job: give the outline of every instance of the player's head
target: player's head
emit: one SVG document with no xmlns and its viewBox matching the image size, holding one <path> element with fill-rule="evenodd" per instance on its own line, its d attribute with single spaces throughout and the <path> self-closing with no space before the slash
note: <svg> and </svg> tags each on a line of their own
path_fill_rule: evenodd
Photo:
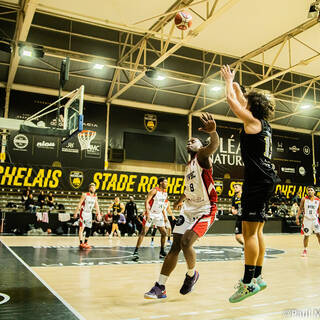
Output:
<svg viewBox="0 0 320 320">
<path fill-rule="evenodd" d="M 309 197 L 313 197 L 315 194 L 315 190 L 313 186 L 308 186 L 307 188 L 307 192 Z"/>
<path fill-rule="evenodd" d="M 96 186 L 95 183 L 90 183 L 89 186 L 89 192 L 93 194 L 94 194 L 96 190 Z"/>
<path fill-rule="evenodd" d="M 247 105 L 247 109 L 249 109 L 255 118 L 259 119 L 260 120 L 268 120 L 272 119 L 273 115 L 274 115 L 275 107 L 274 103 L 269 96 L 263 93 L 259 92 L 252 90 L 254 91 L 251 91 L 245 95 L 248 102 Z"/>
<path fill-rule="evenodd" d="M 168 183 L 166 178 L 164 177 L 159 177 L 158 180 L 158 184 L 160 188 L 165 189 L 167 188 L 167 183 Z"/>
<path fill-rule="evenodd" d="M 187 152 L 191 154 L 197 153 L 205 144 L 202 140 L 198 138 L 193 137 L 189 139 L 187 145 Z"/>
<path fill-rule="evenodd" d="M 132 203 L 134 199 L 134 197 L 132 196 L 130 196 L 129 199 Z"/>
<path fill-rule="evenodd" d="M 120 198 L 119 197 L 115 197 L 114 201 L 116 202 L 114 203 L 119 203 L 120 202 Z"/>
<path fill-rule="evenodd" d="M 242 191 L 242 185 L 240 184 L 234 184 L 234 190 L 236 194 L 237 194 Z"/>
</svg>

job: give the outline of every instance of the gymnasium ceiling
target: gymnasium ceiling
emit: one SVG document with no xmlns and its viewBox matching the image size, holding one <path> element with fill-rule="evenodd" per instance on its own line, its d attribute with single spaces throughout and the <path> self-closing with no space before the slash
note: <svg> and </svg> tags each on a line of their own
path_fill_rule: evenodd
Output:
<svg viewBox="0 0 320 320">
<path fill-rule="evenodd" d="M 218 72 L 221 64 L 228 63 L 237 68 L 237 80 L 247 87 L 255 87 L 272 92 L 276 100 L 276 114 L 272 125 L 276 128 L 318 134 L 320 129 L 320 24 L 317 19 L 307 17 L 312 0 L 160 0 L 93 0 L 89 2 L 84 0 L 9 0 L 0 2 L 0 36 L 16 43 L 22 41 L 44 46 L 45 56 L 41 59 L 19 58 L 14 49 L 12 55 L 0 51 L 0 86 L 5 88 L 57 95 L 58 71 L 62 59 L 67 56 L 71 58 L 70 79 L 65 88 L 67 92 L 85 83 L 87 100 L 132 107 L 184 114 L 197 115 L 204 110 L 215 114 L 217 119 L 237 121 L 224 100 L 223 89 L 214 91 L 213 87 L 218 88 L 222 83 Z M 193 17 L 192 31 L 183 33 L 171 25 L 176 9 L 185 8 Z M 150 65 L 156 67 L 167 78 L 161 81 L 148 78 L 144 73 Z M 103 64 L 103 70 L 95 70 L 91 67 L 96 63 Z M 310 105 L 310 109 L 300 109 L 306 105 Z"/>
</svg>

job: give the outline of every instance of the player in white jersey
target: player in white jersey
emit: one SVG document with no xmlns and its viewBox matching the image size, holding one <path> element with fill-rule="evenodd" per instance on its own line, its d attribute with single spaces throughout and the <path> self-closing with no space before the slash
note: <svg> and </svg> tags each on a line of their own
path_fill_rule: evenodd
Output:
<svg viewBox="0 0 320 320">
<path fill-rule="evenodd" d="M 142 243 L 142 242 L 150 227 L 154 224 L 156 228 L 158 228 L 161 234 L 161 241 L 160 258 L 164 258 L 166 256 L 166 252 L 164 250 L 166 236 L 166 232 L 165 225 L 167 221 L 167 218 L 165 214 L 165 202 L 167 199 L 167 190 L 166 192 L 167 184 L 167 179 L 163 177 L 158 178 L 158 183 L 159 187 L 153 188 L 148 194 L 145 201 L 145 209 L 146 209 L 142 225 L 142 230 L 139 235 L 136 246 L 133 256 L 133 260 L 136 261 L 139 259 L 138 251 Z"/>
<path fill-rule="evenodd" d="M 79 211 L 79 238 L 80 242 L 79 249 L 90 249 L 91 247 L 88 243 L 88 239 L 91 233 L 92 223 L 92 211 L 94 207 L 96 210 L 97 220 L 99 221 L 101 220 L 101 216 L 99 207 L 96 194 L 95 193 L 96 189 L 96 185 L 94 183 L 90 183 L 89 188 L 89 192 L 82 194 L 81 198 L 77 207 L 74 213 L 74 218 L 76 218 Z M 85 231 L 85 239 L 83 243 L 83 234 Z"/>
<path fill-rule="evenodd" d="M 319 222 L 320 210 L 320 199 L 315 196 L 315 192 L 314 187 L 310 186 L 307 188 L 308 196 L 302 198 L 296 219 L 297 225 L 300 225 L 299 219 L 300 213 L 304 213 L 302 225 L 301 232 L 304 236 L 303 245 L 304 243 L 304 249 L 301 256 L 306 257 L 307 255 L 307 249 L 309 240 L 309 236 L 314 232 L 316 235 L 320 245 L 320 226 Z"/>
<path fill-rule="evenodd" d="M 170 205 L 170 201 L 167 199 L 165 203 L 165 212 L 167 220 L 165 226 L 167 233 L 168 241 L 167 239 L 167 244 L 170 245 L 172 244 L 171 239 L 170 240 L 171 236 L 172 229 L 171 224 L 168 218 L 168 213 L 171 217 L 172 221 L 175 221 L 176 219 L 172 212 Z M 150 245 L 153 247 L 154 245 L 154 238 L 157 230 L 156 226 L 153 231 L 151 236 L 152 236 Z"/>
<path fill-rule="evenodd" d="M 212 175 L 212 163 L 211 156 L 217 149 L 219 145 L 219 137 L 216 131 L 216 124 L 211 114 L 206 113 L 201 115 L 200 118 L 204 126 L 198 129 L 210 135 L 210 143 L 206 146 L 197 138 L 190 138 L 187 145 L 187 150 L 191 157 L 191 161 L 187 164 L 185 175 L 185 189 L 184 193 L 174 205 L 174 209 L 181 209 L 181 213 L 173 230 L 173 243 L 169 252 L 163 264 L 159 278 L 151 290 L 143 295 L 147 299 L 159 299 L 166 298 L 165 284 L 169 276 L 175 268 L 177 264 L 180 251 L 182 250 L 187 264 L 187 273 L 183 284 L 180 290 L 181 295 L 189 293 L 193 288 L 199 277 L 199 273 L 195 270 L 196 258 L 196 254 L 192 244 L 206 233 L 214 221 L 217 210 L 216 204 L 217 200 L 217 194 L 214 187 L 214 183 Z"/>
</svg>

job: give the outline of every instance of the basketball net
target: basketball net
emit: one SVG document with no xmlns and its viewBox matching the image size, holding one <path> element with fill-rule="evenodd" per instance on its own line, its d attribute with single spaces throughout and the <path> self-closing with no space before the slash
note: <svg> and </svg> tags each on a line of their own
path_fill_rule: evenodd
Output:
<svg viewBox="0 0 320 320">
<path fill-rule="evenodd" d="M 90 144 L 93 139 L 95 138 L 96 134 L 96 132 L 94 131 L 88 130 L 84 130 L 79 133 L 78 134 L 78 139 L 80 144 L 81 150 L 85 150 L 90 148 Z"/>
</svg>

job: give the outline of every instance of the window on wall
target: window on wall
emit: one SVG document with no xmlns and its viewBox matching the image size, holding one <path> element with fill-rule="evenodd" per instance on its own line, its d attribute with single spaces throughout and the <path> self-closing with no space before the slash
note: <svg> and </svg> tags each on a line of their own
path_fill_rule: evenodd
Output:
<svg viewBox="0 0 320 320">
<path fill-rule="evenodd" d="M 164 136 L 143 134 L 126 132 L 124 134 L 124 146 L 126 153 L 126 158 L 136 160 L 156 161 L 165 162 L 175 162 L 175 138 L 170 136 Z"/>
</svg>

